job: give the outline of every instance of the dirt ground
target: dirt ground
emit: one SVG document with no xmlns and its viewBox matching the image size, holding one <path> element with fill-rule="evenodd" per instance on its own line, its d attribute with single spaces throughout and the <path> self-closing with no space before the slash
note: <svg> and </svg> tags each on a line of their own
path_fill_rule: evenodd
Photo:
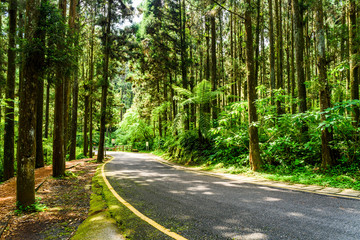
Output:
<svg viewBox="0 0 360 240">
<path fill-rule="evenodd" d="M 0 185 L 0 239 L 25 239 L 29 240 L 34 239 L 69 239 L 75 232 L 77 228 L 86 217 L 88 212 L 91 192 L 91 180 L 95 172 L 98 165 L 89 159 L 67 162 L 67 166 L 68 176 L 61 179 L 55 179 L 51 177 L 52 171 L 51 166 L 42 168 L 35 171 L 36 185 L 38 189 L 36 193 L 36 198 L 39 199 L 39 203 L 46 205 L 45 211 L 32 213 L 18 213 L 15 208 L 16 194 L 15 189 L 16 181 L 12 179 Z"/>
</svg>

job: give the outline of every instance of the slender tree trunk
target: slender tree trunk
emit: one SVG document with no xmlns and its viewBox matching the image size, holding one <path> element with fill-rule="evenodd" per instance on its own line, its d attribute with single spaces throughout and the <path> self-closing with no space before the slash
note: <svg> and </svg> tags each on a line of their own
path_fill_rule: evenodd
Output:
<svg viewBox="0 0 360 240">
<path fill-rule="evenodd" d="M 251 168 L 254 172 L 262 168 L 262 161 L 260 155 L 259 143 L 258 130 L 256 126 L 254 125 L 258 120 L 256 107 L 255 103 L 256 99 L 256 85 L 254 63 L 253 39 L 252 32 L 251 7 L 251 0 L 247 0 L 248 5 L 245 12 L 245 19 L 246 41 L 246 55 L 247 77 L 248 104 L 249 118 L 249 154 L 249 159 Z"/>
<path fill-rule="evenodd" d="M 323 12 L 323 6 L 322 0 L 319 0 L 316 4 L 316 24 L 317 54 L 317 66 L 319 74 L 318 77 L 320 89 L 320 111 L 323 112 L 328 108 L 331 107 L 330 100 L 330 91 L 329 84 L 327 78 L 327 62 L 326 55 L 324 27 Z M 322 159 L 321 168 L 325 169 L 334 165 L 335 161 L 334 155 L 329 143 L 333 140 L 333 135 L 331 129 L 324 126 L 321 131 L 322 148 Z M 326 121 L 326 114 L 321 114 L 321 121 Z"/>
<path fill-rule="evenodd" d="M 55 104 L 54 125 L 53 148 L 53 177 L 59 177 L 65 175 L 65 157 L 64 134 L 64 113 L 64 99 L 65 101 L 64 92 L 64 82 L 65 77 L 62 69 L 58 66 L 56 70 L 56 78 L 57 82 L 55 88 Z M 59 8 L 62 13 L 63 21 L 65 21 L 66 13 L 66 0 L 59 0 Z M 59 42 L 58 49 L 63 49 L 64 42 Z M 65 37 L 65 32 L 62 33 Z"/>
<path fill-rule="evenodd" d="M 84 114 L 84 122 L 83 143 L 83 152 L 84 156 L 87 156 L 88 154 L 88 125 L 89 107 L 89 90 L 87 84 L 85 87 L 85 96 L 84 103 L 85 107 Z"/>
<path fill-rule="evenodd" d="M 3 97 L 3 90 L 6 84 L 5 76 L 4 74 L 5 70 L 4 63 L 4 45 L 3 30 L 2 26 L 3 20 L 2 22 L 3 12 L 3 4 L 0 0 L 0 34 L 1 32 L 0 39 L 0 99 L 4 98 Z M 3 116 L 2 107 L 0 103 L 0 123 L 2 122 Z M 3 136 L 1 134 L 0 136 L 0 142 L 4 141 L 3 140 Z"/>
<path fill-rule="evenodd" d="M 279 91 L 284 88 L 283 79 L 283 51 L 282 20 L 282 7 L 281 0 L 275 0 L 276 13 L 277 31 L 277 42 L 276 46 L 277 54 L 277 68 L 276 87 Z M 277 103 L 277 114 L 280 115 L 284 113 L 284 111 L 281 100 L 277 100 L 276 105 Z M 283 93 L 279 93 L 277 94 L 281 94 Z"/>
<path fill-rule="evenodd" d="M 351 100 L 355 100 L 359 99 L 359 82 L 358 77 L 359 79 L 358 72 L 359 65 L 358 54 L 358 46 L 359 42 L 357 39 L 357 31 L 358 31 L 356 19 L 356 12 L 357 8 L 355 0 L 349 0 L 349 46 L 350 68 L 350 74 L 351 96 Z M 359 123 L 360 110 L 358 106 L 353 106 L 353 113 L 354 126 L 358 127 Z"/>
<path fill-rule="evenodd" d="M 304 61 L 303 57 L 304 47 L 303 22 L 303 12 L 300 8 L 299 0 L 293 0 L 292 5 L 292 10 L 294 18 L 295 30 L 295 35 L 294 42 L 295 40 L 296 58 L 296 65 L 297 73 L 298 87 L 299 109 L 299 113 L 304 113 L 307 111 L 306 90 L 305 84 L 304 67 Z M 302 123 L 301 132 L 303 133 L 307 132 L 308 128 L 304 122 Z"/>
<path fill-rule="evenodd" d="M 233 34 L 234 30 L 233 23 L 233 14 L 231 11 L 230 16 L 230 50 L 231 68 L 231 93 L 232 97 L 230 98 L 232 103 L 236 101 L 235 94 L 236 96 L 236 91 L 235 86 L 236 88 L 235 81 L 235 73 L 236 69 L 235 68 L 234 55 L 234 51 Z M 233 0 L 231 0 L 230 3 L 231 7 L 233 7 Z"/>
<path fill-rule="evenodd" d="M 6 101 L 7 105 L 5 109 L 5 121 L 4 144 L 4 180 L 14 177 L 14 150 L 15 146 L 14 139 L 14 112 L 15 89 L 16 67 L 16 40 L 15 42 L 16 36 L 17 14 L 17 0 L 9 0 L 9 7 L 8 11 L 9 15 L 9 33 L 8 62 L 8 66 L 6 86 Z"/>
<path fill-rule="evenodd" d="M 291 113 L 294 114 L 296 113 L 296 105 L 294 99 L 295 101 L 295 62 L 294 43 L 294 17 L 292 13 L 291 16 L 291 77 L 290 75 L 291 81 L 291 104 Z M 293 0 L 289 0 L 290 2 Z"/>
<path fill-rule="evenodd" d="M 211 33 L 211 83 L 212 91 L 215 91 L 217 88 L 217 65 L 216 46 L 216 26 L 215 21 L 216 19 L 215 12 L 212 12 L 210 17 Z M 212 103 L 212 119 L 213 121 L 217 119 L 218 112 L 217 105 L 217 100 L 215 97 Z"/>
<path fill-rule="evenodd" d="M 89 144 L 88 142 L 89 148 L 89 157 L 92 158 L 93 156 L 93 106 L 93 100 L 94 102 L 93 95 L 93 88 L 94 68 L 94 43 L 95 23 L 95 16 L 97 11 L 96 4 L 95 4 L 93 13 L 92 27 L 91 31 L 90 56 L 89 76 L 90 91 L 90 95 L 89 102 L 90 109 L 89 134 Z"/>
<path fill-rule="evenodd" d="M 187 63 L 188 59 L 187 52 L 186 31 L 186 11 L 185 0 L 182 0 L 181 6 L 180 9 L 181 9 L 180 13 L 181 19 L 180 17 L 181 31 L 180 36 L 182 37 L 180 38 L 181 44 L 181 66 L 182 80 L 182 84 L 184 89 L 188 89 L 188 78 L 187 74 L 188 68 Z M 185 125 L 185 131 L 190 129 L 189 107 L 189 106 L 190 105 L 187 105 L 183 107 L 186 114 Z"/>
<path fill-rule="evenodd" d="M 271 100 L 272 104 L 274 104 L 274 100 L 273 98 L 274 94 L 273 92 L 275 88 L 275 59 L 274 40 L 274 35 L 273 18 L 272 1 L 274 0 L 268 0 L 269 10 L 269 31 L 270 51 L 270 88 Z"/>
<path fill-rule="evenodd" d="M 91 96 L 90 101 L 90 116 L 89 125 L 90 123 L 89 128 L 89 158 L 93 158 L 93 148 L 92 150 L 93 146 L 93 99 Z"/>
<path fill-rule="evenodd" d="M 79 87 L 78 78 L 78 56 L 75 56 L 76 60 L 75 63 L 75 67 L 74 74 L 72 98 L 73 99 L 72 110 L 71 125 L 70 140 L 69 159 L 71 160 L 76 159 L 76 138 L 77 126 L 78 98 Z M 69 26 L 72 31 L 71 30 L 73 36 L 75 40 L 75 44 L 74 45 L 77 49 L 79 40 L 78 36 L 79 28 L 77 21 L 78 21 L 78 16 L 77 12 L 78 4 L 79 0 L 71 0 L 70 5 L 70 11 Z"/>
<path fill-rule="evenodd" d="M 35 203 L 35 178 L 34 174 L 36 147 L 35 137 L 36 123 L 36 96 L 38 80 L 38 53 L 34 46 L 35 35 L 38 21 L 38 13 L 39 1 L 35 0 L 27 0 L 26 5 L 26 18 L 25 37 L 27 41 L 27 50 L 24 69 L 24 81 L 20 90 L 19 119 L 19 135 L 17 149 L 18 154 L 17 165 L 17 189 L 16 194 L 18 204 L 26 207 Z"/>
<path fill-rule="evenodd" d="M 49 79 L 50 77 L 48 76 L 46 92 L 46 101 L 45 118 L 45 132 L 44 137 L 47 139 L 49 136 L 49 115 L 50 99 L 50 86 Z"/>
<path fill-rule="evenodd" d="M 112 0 L 108 0 L 108 10 L 107 23 L 105 37 L 105 43 L 104 64 L 104 73 L 102 89 L 101 104 L 101 110 L 100 129 L 100 133 L 99 144 L 97 161 L 99 162 L 103 162 L 104 156 L 105 131 L 106 117 L 107 94 L 108 88 L 108 79 L 109 75 L 108 74 L 110 55 L 110 36 L 111 16 L 111 12 Z"/>
<path fill-rule="evenodd" d="M 38 73 L 39 77 L 38 84 L 37 93 L 36 116 L 36 120 L 37 118 L 36 125 L 36 156 L 35 167 L 38 168 L 44 167 L 45 163 L 44 162 L 43 139 L 43 115 L 44 93 L 44 77 L 45 55 L 45 49 L 42 47 L 39 53 L 39 60 L 40 66 L 38 66 Z M 46 21 L 46 16 L 44 11 L 45 5 L 47 0 L 41 0 L 41 7 L 39 15 L 39 25 L 37 28 L 37 33 L 35 34 L 39 36 L 39 41 L 41 42 L 41 46 L 46 46 L 45 45 L 45 35 L 44 24 Z"/>
<path fill-rule="evenodd" d="M 36 120 L 37 118 L 36 125 L 36 162 L 35 167 L 38 168 L 44 167 L 45 163 L 44 162 L 43 139 L 43 112 L 44 92 L 44 79 L 40 76 L 38 83 L 37 98 L 36 111 Z"/>
<path fill-rule="evenodd" d="M 255 77 L 256 81 L 258 81 L 258 77 L 260 61 L 259 61 L 260 43 L 260 33 L 261 29 L 260 29 L 261 11 L 261 0 L 257 0 L 257 16 L 256 21 L 255 42 Z M 259 83 L 255 84 L 258 85 L 258 84 Z"/>
</svg>

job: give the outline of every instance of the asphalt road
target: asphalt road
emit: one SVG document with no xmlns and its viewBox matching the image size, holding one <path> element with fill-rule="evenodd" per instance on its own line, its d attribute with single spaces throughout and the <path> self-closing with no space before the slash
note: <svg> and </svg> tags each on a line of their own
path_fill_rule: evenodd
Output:
<svg viewBox="0 0 360 240">
<path fill-rule="evenodd" d="M 176 169 L 158 162 L 147 154 L 125 153 L 112 153 L 114 160 L 107 164 L 105 168 L 106 175 L 110 183 L 121 196 L 141 212 L 158 223 L 188 239 L 307 239 L 311 240 L 320 239 L 342 240 L 353 239 L 360 240 L 360 201 L 356 200 L 332 197 L 275 188 L 233 181 Z M 152 237 L 142 236 L 141 239 L 165 239 L 161 237 Z"/>
</svg>

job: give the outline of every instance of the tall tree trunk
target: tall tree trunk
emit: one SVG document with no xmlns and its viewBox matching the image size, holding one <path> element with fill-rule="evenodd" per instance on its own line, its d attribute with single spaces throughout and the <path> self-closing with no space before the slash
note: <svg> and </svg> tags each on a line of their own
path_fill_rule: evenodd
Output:
<svg viewBox="0 0 360 240">
<path fill-rule="evenodd" d="M 277 66 L 276 73 L 277 71 L 276 83 L 276 87 L 279 91 L 284 88 L 283 83 L 283 49 L 282 22 L 282 7 L 281 0 L 275 0 L 276 15 L 276 19 L 277 25 L 276 23 L 277 31 L 277 42 L 276 46 L 277 54 Z M 284 113 L 284 111 L 281 100 L 277 100 L 276 102 L 277 108 L 277 114 L 280 115 Z M 282 93 L 277 93 L 280 94 Z"/>
<path fill-rule="evenodd" d="M 180 21 L 181 29 L 180 27 L 181 34 L 180 32 L 181 39 L 180 37 L 181 45 L 181 66 L 182 80 L 182 84 L 184 89 L 188 89 L 188 78 L 187 74 L 188 68 L 187 63 L 188 59 L 187 52 L 186 31 L 186 11 L 185 0 L 181 0 L 180 13 Z M 185 123 L 185 130 L 189 130 L 190 128 L 189 107 L 189 105 L 184 105 L 184 110 L 186 114 Z"/>
<path fill-rule="evenodd" d="M 44 11 L 45 9 L 45 5 L 47 0 L 41 0 L 41 7 L 39 15 L 39 25 L 37 28 L 37 34 L 41 43 L 41 49 L 39 53 L 39 59 L 40 65 L 38 68 L 38 72 L 39 78 L 38 83 L 37 93 L 36 116 L 36 120 L 37 118 L 36 125 L 36 154 L 35 167 L 38 168 L 44 167 L 44 162 L 43 139 L 43 115 L 44 93 L 44 76 L 43 71 L 44 73 L 45 57 L 45 52 L 43 46 L 45 46 L 45 34 L 44 25 L 46 21 L 46 16 Z"/>
<path fill-rule="evenodd" d="M 0 1 L 0 43 L 0 99 L 4 98 L 3 97 L 3 90 L 6 84 L 5 75 L 4 76 L 5 69 L 4 64 L 5 66 L 4 55 L 4 45 L 3 30 L 2 25 L 3 21 L 2 16 L 3 18 L 3 3 Z M 0 124 L 2 120 L 3 119 L 2 112 L 2 107 L 0 104 Z M 2 135 L 0 135 L 0 142 L 4 141 L 3 140 Z"/>
<path fill-rule="evenodd" d="M 330 100 L 330 91 L 329 84 L 327 78 L 327 62 L 326 55 L 324 27 L 323 12 L 323 1 L 319 0 L 316 4 L 316 24 L 317 54 L 317 66 L 319 74 L 318 78 L 320 89 L 320 111 L 323 112 L 328 108 L 331 107 Z M 331 129 L 324 126 L 321 131 L 321 136 L 322 148 L 321 146 L 322 154 L 322 160 L 321 167 L 324 169 L 334 165 L 335 161 L 334 155 L 329 143 L 333 140 L 333 135 Z M 322 113 L 321 116 L 321 121 L 326 121 L 326 114 Z"/>
<path fill-rule="evenodd" d="M 291 81 L 291 104 L 291 113 L 294 114 L 296 113 L 296 105 L 294 100 L 295 98 L 295 62 L 294 43 L 294 17 L 292 13 L 291 16 L 291 77 L 290 75 Z M 289 0 L 291 4 L 291 2 L 293 0 Z M 290 7 L 291 9 L 291 6 Z"/>
<path fill-rule="evenodd" d="M 83 152 L 84 156 L 87 156 L 88 154 L 88 125 L 89 107 L 89 89 L 88 85 L 84 85 L 85 89 L 85 94 L 84 103 L 85 107 L 84 112 L 84 121 L 83 138 Z M 84 67 L 83 70 L 84 72 Z"/>
<path fill-rule="evenodd" d="M 101 108 L 100 129 L 100 133 L 97 162 L 103 162 L 104 156 L 105 131 L 106 131 L 105 127 L 106 121 L 106 108 L 107 102 L 108 80 L 109 75 L 108 68 L 109 70 L 110 51 L 110 36 L 111 16 L 111 12 L 112 0 L 108 0 L 108 10 L 107 23 L 105 37 L 105 43 L 104 64 L 104 70 L 103 75 L 104 73 L 102 89 L 101 104 Z"/>
<path fill-rule="evenodd" d="M 356 12 L 357 8 L 355 0 L 349 0 L 349 46 L 350 68 L 350 74 L 351 96 L 351 100 L 355 100 L 359 99 L 359 82 L 358 77 L 359 79 L 358 72 L 359 65 L 358 54 L 358 47 L 359 42 L 357 39 L 357 31 L 358 31 L 356 19 Z M 359 123 L 360 110 L 358 106 L 353 106 L 353 114 L 354 126 L 358 127 Z"/>
<path fill-rule="evenodd" d="M 257 0 L 257 15 L 256 22 L 255 41 L 255 77 L 256 81 L 258 81 L 258 77 L 260 61 L 259 61 L 260 43 L 260 33 L 261 29 L 260 29 L 261 11 L 261 0 Z M 258 83 L 255 84 L 258 85 Z"/>
<path fill-rule="evenodd" d="M 249 155 L 249 159 L 251 168 L 254 172 L 262 168 L 262 161 L 260 155 L 259 143 L 258 130 L 256 126 L 254 125 L 258 120 L 256 107 L 255 103 L 256 99 L 256 85 L 254 63 L 253 39 L 252 32 L 251 6 L 251 0 L 247 0 L 248 5 L 245 12 L 245 19 L 246 41 L 246 55 L 247 77 L 248 104 L 249 118 Z"/>
<path fill-rule="evenodd" d="M 5 109 L 5 121 L 4 144 L 4 180 L 14 177 L 14 124 L 14 112 L 15 88 L 16 66 L 16 36 L 17 14 L 17 0 L 9 0 L 9 7 L 8 11 L 9 15 L 9 34 L 8 41 L 9 39 L 8 56 L 8 66 L 6 86 L 6 101 L 7 105 Z"/>
<path fill-rule="evenodd" d="M 46 95 L 46 101 L 45 118 L 45 132 L 44 137 L 47 139 L 49 136 L 49 115 L 50 99 L 50 88 L 49 77 L 50 79 L 49 75 L 47 80 Z"/>
<path fill-rule="evenodd" d="M 293 0 L 292 5 L 292 10 L 294 19 L 295 29 L 295 37 L 294 42 L 295 40 L 296 58 L 296 64 L 298 84 L 299 111 L 300 113 L 304 113 L 307 111 L 306 92 L 305 82 L 304 69 L 304 61 L 303 57 L 304 47 L 303 22 L 303 10 L 302 10 L 298 0 Z M 303 133 L 307 132 L 308 129 L 304 121 L 302 124 L 301 131 Z"/>
<path fill-rule="evenodd" d="M 269 31 L 270 51 L 270 88 L 271 100 L 272 104 L 274 104 L 274 100 L 273 98 L 274 94 L 273 92 L 275 88 L 275 59 L 274 40 L 274 35 L 273 18 L 272 1 L 274 0 L 268 0 L 269 10 Z"/>
<path fill-rule="evenodd" d="M 216 12 L 212 11 L 210 14 L 211 35 L 211 86 L 213 92 L 217 89 L 217 65 L 216 46 L 216 22 L 215 24 L 216 16 Z M 215 97 L 212 103 L 212 119 L 213 121 L 217 119 L 218 112 L 217 105 L 217 100 Z"/>
<path fill-rule="evenodd" d="M 95 18 L 97 10 L 96 5 L 95 3 L 92 19 L 93 18 L 91 33 L 90 52 L 90 58 L 89 75 L 90 93 L 89 104 L 90 108 L 89 135 L 89 140 L 88 144 L 89 146 L 89 157 L 92 158 L 93 156 L 93 106 L 93 102 L 94 100 L 92 94 L 93 96 L 93 88 L 94 68 L 94 43 L 95 23 Z"/>
<path fill-rule="evenodd" d="M 72 97 L 73 101 L 72 104 L 71 129 L 70 136 L 70 140 L 69 159 L 71 160 L 76 159 L 76 138 L 77 126 L 78 98 L 79 87 L 78 78 L 78 58 L 79 58 L 76 54 L 75 59 L 76 57 L 75 64 L 75 69 L 73 75 L 74 80 L 73 81 L 73 88 Z M 78 21 L 78 16 L 77 12 L 78 4 L 79 0 L 71 0 L 70 5 L 70 11 L 69 26 L 72 31 L 71 32 L 75 40 L 74 44 L 76 49 L 78 46 L 79 40 L 78 36 L 79 28 L 77 21 Z"/>
<path fill-rule="evenodd" d="M 56 70 L 56 75 L 55 98 L 54 130 L 53 143 L 53 177 L 59 177 L 65 175 L 65 157 L 64 134 L 64 114 L 66 114 L 64 111 L 64 99 L 65 101 L 64 92 L 64 82 L 65 76 L 60 66 L 58 66 Z M 63 21 L 65 21 L 66 15 L 66 0 L 59 0 L 59 9 L 61 10 Z M 59 41 L 58 46 L 59 50 L 64 48 L 64 43 Z M 65 32 L 62 33 L 62 35 L 65 36 Z"/>
<path fill-rule="evenodd" d="M 90 101 L 90 112 L 89 129 L 89 158 L 92 158 L 93 156 L 93 99 L 91 96 Z"/>
<path fill-rule="evenodd" d="M 25 36 L 27 45 L 25 49 L 27 49 L 24 70 L 24 81 L 20 90 L 19 119 L 19 135 L 17 149 L 18 154 L 17 165 L 17 189 L 16 193 L 18 205 L 29 206 L 35 202 L 35 178 L 34 173 L 36 144 L 35 140 L 36 120 L 36 96 L 38 80 L 38 62 L 39 58 L 35 43 L 34 42 L 38 19 L 38 13 L 39 1 L 35 0 L 27 0 L 26 5 L 26 19 Z"/>
</svg>

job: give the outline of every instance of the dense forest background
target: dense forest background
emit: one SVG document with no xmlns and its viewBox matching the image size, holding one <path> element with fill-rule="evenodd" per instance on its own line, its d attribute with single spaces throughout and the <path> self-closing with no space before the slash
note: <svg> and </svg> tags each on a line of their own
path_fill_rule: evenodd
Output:
<svg viewBox="0 0 360 240">
<path fill-rule="evenodd" d="M 1 101 L 0 142 L 0 181 L 9 179 L 18 173 L 18 201 L 25 206 L 34 202 L 33 168 L 53 163 L 53 176 L 65 175 L 65 161 L 93 155 L 93 146 L 99 147 L 98 162 L 103 161 L 105 148 L 130 144 L 131 149 L 146 150 L 146 145 L 181 163 L 231 168 L 233 172 L 257 171 L 279 175 L 294 175 L 296 181 L 301 182 L 300 176 L 331 176 L 330 182 L 338 186 L 360 188 L 359 83 L 359 0 L 255 0 L 145 0 L 134 9 L 131 1 L 113 0 L 9 0 L 0 2 L 0 97 Z M 142 15 L 142 22 L 130 24 L 135 15 Z"/>
</svg>

